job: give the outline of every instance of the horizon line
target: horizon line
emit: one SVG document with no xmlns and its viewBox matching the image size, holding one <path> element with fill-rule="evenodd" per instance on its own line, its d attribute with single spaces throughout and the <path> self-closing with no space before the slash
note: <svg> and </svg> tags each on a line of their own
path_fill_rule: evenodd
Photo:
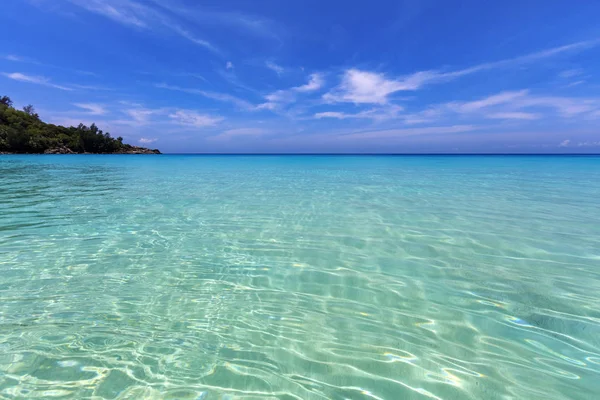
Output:
<svg viewBox="0 0 600 400">
<path fill-rule="evenodd" d="M 300 153 L 290 153 L 286 152 L 278 153 L 253 153 L 229 152 L 219 153 L 221 152 L 191 153 L 165 152 L 161 155 L 197 155 L 210 156 L 227 155 L 238 156 L 242 155 L 247 156 L 283 156 L 287 155 L 294 156 L 522 156 L 526 155 L 531 156 L 600 156 L 600 153 L 310 153 L 306 152 Z"/>
</svg>

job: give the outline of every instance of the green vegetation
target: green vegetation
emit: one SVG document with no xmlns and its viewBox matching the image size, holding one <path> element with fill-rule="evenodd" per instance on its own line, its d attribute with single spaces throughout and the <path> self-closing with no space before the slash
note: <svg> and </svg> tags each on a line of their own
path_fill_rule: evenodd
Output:
<svg viewBox="0 0 600 400">
<path fill-rule="evenodd" d="M 94 124 L 88 127 L 82 124 L 76 127 L 67 127 L 44 123 L 36 113 L 33 106 L 29 105 L 20 110 L 15 109 L 10 98 L 6 96 L 0 96 L 0 152 L 18 153 L 159 153 L 158 150 L 150 150 L 125 144 L 122 137 L 114 138 L 107 132 L 105 133 Z"/>
</svg>

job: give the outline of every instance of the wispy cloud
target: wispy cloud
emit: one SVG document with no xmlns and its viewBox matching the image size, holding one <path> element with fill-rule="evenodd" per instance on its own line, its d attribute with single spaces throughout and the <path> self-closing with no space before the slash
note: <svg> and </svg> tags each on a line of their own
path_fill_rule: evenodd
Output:
<svg viewBox="0 0 600 400">
<path fill-rule="evenodd" d="M 565 85 L 564 87 L 568 88 L 578 86 L 587 82 L 584 80 L 578 80 Z"/>
<path fill-rule="evenodd" d="M 66 91 L 71 91 L 74 89 L 72 88 L 52 83 L 49 78 L 41 76 L 32 76 L 17 72 L 12 73 L 1 73 L 5 76 L 10 79 L 17 81 L 29 83 L 36 84 L 49 87 Z"/>
<path fill-rule="evenodd" d="M 281 66 L 271 61 L 266 61 L 265 66 L 269 69 L 273 71 L 279 76 L 281 76 L 285 71 L 285 69 Z"/>
<path fill-rule="evenodd" d="M 7 55 L 5 55 L 0 58 L 2 58 L 9 61 L 18 62 L 30 62 L 27 58 L 11 54 Z"/>
<path fill-rule="evenodd" d="M 74 103 L 73 105 L 84 110 L 86 110 L 87 113 L 91 115 L 103 115 L 107 113 L 107 111 L 104 107 L 103 105 L 92 103 Z"/>
<path fill-rule="evenodd" d="M 215 53 L 221 53 L 221 51 L 216 47 L 208 41 L 203 39 L 199 38 L 189 31 L 176 24 L 172 23 L 167 20 L 162 20 L 163 24 L 181 36 L 196 44 L 201 46 Z"/>
<path fill-rule="evenodd" d="M 195 78 L 205 82 L 208 82 L 208 80 L 203 76 L 199 74 L 193 73 L 181 73 L 176 75 L 183 76 L 187 76 Z"/>
<path fill-rule="evenodd" d="M 131 1 L 123 0 L 109 1 L 111 0 L 68 0 L 72 3 L 89 11 L 106 17 L 123 24 L 146 28 L 147 24 L 142 16 L 147 13 L 147 9 L 143 6 Z"/>
<path fill-rule="evenodd" d="M 315 113 L 313 118 L 319 119 L 330 118 L 343 120 L 346 119 L 369 119 L 379 121 L 387 120 L 397 118 L 404 109 L 403 107 L 395 105 L 389 105 L 389 106 L 370 109 L 361 111 L 357 113 L 351 113 L 332 111 Z"/>
<path fill-rule="evenodd" d="M 567 147 L 569 146 L 571 141 L 567 139 L 567 140 L 562 141 L 559 145 L 559 147 Z"/>
<path fill-rule="evenodd" d="M 115 89 L 106 87 L 95 85 L 90 85 L 74 84 L 70 84 L 69 86 L 76 89 L 86 90 L 95 91 L 112 91 Z"/>
<path fill-rule="evenodd" d="M 570 78 L 581 75 L 583 72 L 583 70 L 578 68 L 576 69 L 570 69 L 562 71 L 559 73 L 559 77 L 564 78 Z"/>
<path fill-rule="evenodd" d="M 31 64 L 60 70 L 74 72 L 81 75 L 96 76 L 98 75 L 93 72 L 80 70 L 57 66 L 52 64 L 43 63 L 31 58 L 12 54 L 7 54 L 9 55 L 0 56 L 0 58 L 4 59 L 8 61 L 23 63 Z"/>
<path fill-rule="evenodd" d="M 322 74 L 318 73 L 314 73 L 309 76 L 309 81 L 307 84 L 292 88 L 293 91 L 300 92 L 310 92 L 318 90 L 323 86 L 325 82 Z"/>
<path fill-rule="evenodd" d="M 249 138 L 253 138 L 263 136 L 271 132 L 265 129 L 259 128 L 254 128 L 250 127 L 248 128 L 239 128 L 227 130 L 215 136 L 211 136 L 208 140 L 229 140 L 242 138 L 244 137 Z"/>
<path fill-rule="evenodd" d="M 600 147 L 600 141 L 588 141 L 584 142 L 580 142 L 576 145 L 579 147 Z"/>
<path fill-rule="evenodd" d="M 274 110 L 284 105 L 292 103 L 296 101 L 297 95 L 299 93 L 307 93 L 317 91 L 323 86 L 325 82 L 322 74 L 318 73 L 314 73 L 309 76 L 308 83 L 285 90 L 279 90 L 265 95 L 265 102 L 256 107 L 260 109 Z"/>
<path fill-rule="evenodd" d="M 516 66 L 533 62 L 552 57 L 562 54 L 575 52 L 593 48 L 600 45 L 600 39 L 589 40 L 577 42 L 532 53 L 512 58 L 481 64 L 458 71 L 447 73 L 451 75 L 460 76 L 486 70 L 507 67 Z"/>
<path fill-rule="evenodd" d="M 529 112 L 524 112 L 521 110 L 532 109 L 551 109 L 558 113 L 558 115 L 566 118 L 593 112 L 600 109 L 600 99 L 552 96 L 543 96 L 531 94 L 529 90 L 521 90 L 502 92 L 479 100 L 467 102 L 450 102 L 437 108 L 465 114 L 472 113 L 482 113 L 483 116 L 490 118 L 495 118 L 531 120 L 540 118 L 541 115 Z"/>
<path fill-rule="evenodd" d="M 147 138 L 143 137 L 138 140 L 138 142 L 142 144 L 150 144 L 155 142 L 159 139 L 155 138 Z"/>
<path fill-rule="evenodd" d="M 460 103 L 449 103 L 449 107 L 458 112 L 464 113 L 475 112 L 488 107 L 514 102 L 515 100 L 524 98 L 528 95 L 528 90 L 521 90 L 519 91 L 506 91 L 479 100 Z"/>
<path fill-rule="evenodd" d="M 68 0 L 73 4 L 84 9 L 89 12 L 103 16 L 121 24 L 139 29 L 154 30 L 158 27 L 163 27 L 180 36 L 211 51 L 218 53 L 221 51 L 208 41 L 198 37 L 188 29 L 185 28 L 167 16 L 167 14 L 147 5 L 136 2 L 132 0 Z"/>
<path fill-rule="evenodd" d="M 228 62 L 225 67 L 226 68 L 217 69 L 216 72 L 219 75 L 229 83 L 234 86 L 245 90 L 251 92 L 256 93 L 257 91 L 251 87 L 247 85 L 239 79 L 234 68 L 232 63 L 230 66 Z"/>
<path fill-rule="evenodd" d="M 175 123 L 182 125 L 196 128 L 213 126 L 217 124 L 223 120 L 223 118 L 218 116 L 213 116 L 205 114 L 201 114 L 194 111 L 188 110 L 178 110 L 168 115 Z"/>
<path fill-rule="evenodd" d="M 486 118 L 497 119 L 502 119 L 523 120 L 536 120 L 542 117 L 540 114 L 533 113 L 519 112 L 499 112 L 495 113 L 486 114 Z"/>
<path fill-rule="evenodd" d="M 136 127 L 145 126 L 151 124 L 157 126 L 179 125 L 180 126 L 200 128 L 198 127 L 207 127 L 216 125 L 224 119 L 222 117 L 199 113 L 192 110 L 169 107 L 165 108 L 147 108 L 140 105 L 133 105 L 133 107 L 122 111 L 129 118 L 111 121 L 113 124 L 124 125 Z"/>
<path fill-rule="evenodd" d="M 460 70 L 446 72 L 433 70 L 421 71 L 397 78 L 389 78 L 383 73 L 361 70 L 353 68 L 344 71 L 340 85 L 323 96 L 324 100 L 331 103 L 345 102 L 359 104 L 386 104 L 391 94 L 402 91 L 415 91 L 429 84 L 447 82 L 468 75 L 483 71 L 520 65 L 537 61 L 569 52 L 580 51 L 600 45 L 600 40 L 593 40 L 579 42 L 541 51 L 518 57 L 492 62 L 480 64 Z"/>
<path fill-rule="evenodd" d="M 165 110 L 161 109 L 153 109 L 139 108 L 130 109 L 124 110 L 124 113 L 130 117 L 133 121 L 125 121 L 128 122 L 132 122 L 138 125 L 144 125 L 150 123 L 150 117 L 157 114 L 161 113 Z"/>
<path fill-rule="evenodd" d="M 340 135 L 340 137 L 348 139 L 395 139 L 410 136 L 436 134 L 445 134 L 467 132 L 476 130 L 478 127 L 471 125 L 454 125 L 450 126 L 437 126 L 418 128 L 393 129 L 369 131 Z"/>
<path fill-rule="evenodd" d="M 179 86 L 170 85 L 163 83 L 155 84 L 155 87 L 169 90 L 178 91 L 201 96 L 215 100 L 223 102 L 228 102 L 233 104 L 237 106 L 241 109 L 248 110 L 252 110 L 256 108 L 254 105 L 247 101 L 226 93 L 222 93 L 200 90 L 201 89 L 179 87 Z"/>
<path fill-rule="evenodd" d="M 167 3 L 161 0 L 149 0 L 153 4 L 190 22 L 206 27 L 218 26 L 227 28 L 229 31 L 233 30 L 260 37 L 274 39 L 281 42 L 274 22 L 261 16 L 251 15 L 235 11 L 224 11 L 205 8 L 196 1 L 193 6 L 184 5 L 180 2 L 171 0 Z"/>
<path fill-rule="evenodd" d="M 226 68 L 227 70 L 234 69 L 234 66 L 232 62 L 231 61 L 227 61 L 225 69 Z"/>
</svg>

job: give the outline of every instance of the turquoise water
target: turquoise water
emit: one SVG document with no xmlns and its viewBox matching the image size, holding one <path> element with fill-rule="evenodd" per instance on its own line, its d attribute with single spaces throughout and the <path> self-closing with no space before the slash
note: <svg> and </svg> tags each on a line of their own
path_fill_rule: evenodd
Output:
<svg viewBox="0 0 600 400">
<path fill-rule="evenodd" d="M 0 156 L 0 398 L 204 399 L 595 399 L 600 392 L 600 157 L 506 157 L 62 156 Z"/>
</svg>

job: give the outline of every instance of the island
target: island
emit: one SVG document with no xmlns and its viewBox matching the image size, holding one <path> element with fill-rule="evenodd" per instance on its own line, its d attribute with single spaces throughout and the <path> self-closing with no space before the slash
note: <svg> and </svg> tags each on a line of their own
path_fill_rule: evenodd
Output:
<svg viewBox="0 0 600 400">
<path fill-rule="evenodd" d="M 125 144 L 122 137 L 113 138 L 108 132 L 104 132 L 94 124 L 87 126 L 80 124 L 76 127 L 66 127 L 43 122 L 35 111 L 34 107 L 29 105 L 20 110 L 14 108 L 12 100 L 7 96 L 0 96 L 0 154 L 161 154 L 158 149 L 151 149 Z"/>
</svg>

